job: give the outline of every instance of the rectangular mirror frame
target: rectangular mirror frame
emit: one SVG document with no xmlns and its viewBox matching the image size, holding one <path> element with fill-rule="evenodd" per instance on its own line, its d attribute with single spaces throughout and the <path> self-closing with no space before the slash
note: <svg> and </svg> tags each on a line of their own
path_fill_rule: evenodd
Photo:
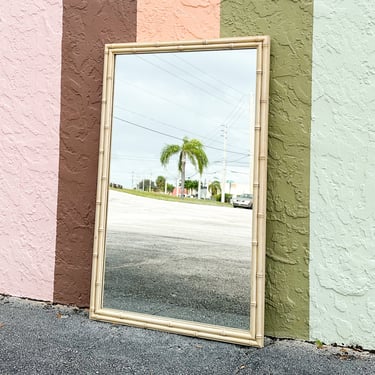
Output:
<svg viewBox="0 0 375 375">
<path fill-rule="evenodd" d="M 257 36 L 253 37 L 229 38 L 222 39 L 173 42 L 110 44 L 105 45 L 100 137 L 95 225 L 92 268 L 92 274 L 90 308 L 90 319 L 151 329 L 238 344 L 262 347 L 264 343 L 264 307 L 265 273 L 266 194 L 267 188 L 267 155 L 269 80 L 270 40 L 269 36 Z M 255 111 L 253 188 L 254 200 L 253 208 L 252 243 L 250 314 L 250 331 L 238 329 L 125 311 L 103 308 L 106 226 L 107 216 L 112 125 L 112 111 L 114 83 L 115 55 L 126 54 L 187 51 L 244 49 L 243 48 L 257 49 L 256 86 L 256 104 Z"/>
</svg>

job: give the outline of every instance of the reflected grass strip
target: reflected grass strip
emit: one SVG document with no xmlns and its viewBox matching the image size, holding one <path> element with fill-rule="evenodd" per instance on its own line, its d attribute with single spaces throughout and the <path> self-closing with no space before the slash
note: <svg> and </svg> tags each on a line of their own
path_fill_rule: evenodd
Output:
<svg viewBox="0 0 375 375">
<path fill-rule="evenodd" d="M 182 198 L 178 197 L 158 192 L 150 192 L 128 189 L 120 189 L 111 187 L 110 190 L 112 190 L 134 195 L 148 198 L 161 200 L 172 201 L 182 203 L 196 204 L 205 205 L 217 206 L 226 207 L 232 207 L 232 205 L 228 203 L 217 202 L 217 201 L 206 199 L 186 198 L 188 197 Z"/>
</svg>

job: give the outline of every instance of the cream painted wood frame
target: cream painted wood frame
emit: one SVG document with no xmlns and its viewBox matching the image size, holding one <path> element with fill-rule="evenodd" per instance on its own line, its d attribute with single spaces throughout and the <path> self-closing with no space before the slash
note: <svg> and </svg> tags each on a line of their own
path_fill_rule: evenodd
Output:
<svg viewBox="0 0 375 375">
<path fill-rule="evenodd" d="M 107 44 L 105 48 L 104 69 L 99 156 L 94 243 L 93 252 L 90 315 L 91 319 L 151 329 L 238 344 L 262 347 L 264 343 L 264 301 L 265 279 L 265 248 L 266 214 L 268 112 L 269 92 L 270 38 L 266 36 L 232 38 L 176 42 Z M 250 49 L 257 49 L 255 125 L 253 187 L 254 200 L 253 209 L 251 278 L 250 313 L 250 331 L 200 323 L 132 312 L 103 308 L 106 226 L 109 182 L 110 156 L 112 124 L 112 107 L 114 84 L 115 55 L 127 54 L 211 50 Z"/>
</svg>

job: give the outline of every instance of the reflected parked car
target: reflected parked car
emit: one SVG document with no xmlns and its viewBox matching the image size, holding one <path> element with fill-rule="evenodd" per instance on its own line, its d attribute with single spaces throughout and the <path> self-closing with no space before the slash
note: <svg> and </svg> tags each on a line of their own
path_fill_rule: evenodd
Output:
<svg viewBox="0 0 375 375">
<path fill-rule="evenodd" d="M 251 194 L 241 194 L 234 198 L 233 199 L 232 203 L 234 208 L 238 207 L 242 207 L 252 209 L 253 207 L 253 195 Z"/>
</svg>

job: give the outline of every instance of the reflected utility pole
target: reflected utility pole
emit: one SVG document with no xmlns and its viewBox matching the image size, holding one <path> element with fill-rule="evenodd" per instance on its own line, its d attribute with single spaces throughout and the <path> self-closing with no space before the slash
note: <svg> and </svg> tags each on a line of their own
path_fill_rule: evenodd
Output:
<svg viewBox="0 0 375 375">
<path fill-rule="evenodd" d="M 253 168 L 254 162 L 253 164 L 254 158 L 254 147 L 255 125 L 255 96 L 253 92 L 251 92 L 250 95 L 250 126 L 251 124 L 250 140 L 249 145 L 250 143 L 249 158 L 249 193 L 253 193 L 253 188 L 254 180 L 253 182 L 254 172 Z"/>
<path fill-rule="evenodd" d="M 225 189 L 226 179 L 227 159 L 227 140 L 228 130 L 228 126 L 227 124 L 223 124 L 222 135 L 224 139 L 223 148 L 223 162 L 222 181 L 221 198 L 221 202 L 224 203 L 225 201 Z"/>
</svg>

